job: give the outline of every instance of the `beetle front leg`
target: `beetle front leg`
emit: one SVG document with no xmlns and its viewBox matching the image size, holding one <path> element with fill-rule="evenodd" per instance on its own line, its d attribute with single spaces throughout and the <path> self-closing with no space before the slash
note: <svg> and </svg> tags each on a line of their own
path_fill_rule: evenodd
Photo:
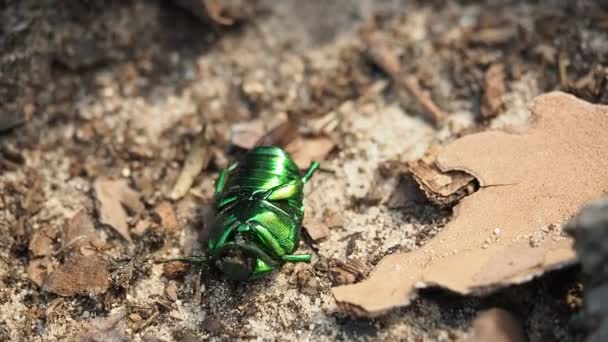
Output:
<svg viewBox="0 0 608 342">
<path fill-rule="evenodd" d="M 238 164 L 237 162 L 236 162 L 232 164 L 227 168 L 223 169 L 220 173 L 216 182 L 215 192 L 215 196 L 216 195 L 222 192 L 224 188 L 228 175 L 228 174 L 236 168 Z"/>
<path fill-rule="evenodd" d="M 320 166 L 318 162 L 314 161 L 313 161 L 310 165 L 304 176 L 302 177 L 302 181 L 303 183 L 307 183 L 308 181 L 319 168 Z"/>
</svg>

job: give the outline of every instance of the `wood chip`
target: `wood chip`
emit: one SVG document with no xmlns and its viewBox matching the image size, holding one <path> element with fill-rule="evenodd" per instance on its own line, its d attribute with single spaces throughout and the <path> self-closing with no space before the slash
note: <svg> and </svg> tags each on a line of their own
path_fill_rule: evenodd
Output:
<svg viewBox="0 0 608 342">
<path fill-rule="evenodd" d="M 158 204 L 155 208 L 155 213 L 159 216 L 161 225 L 167 233 L 175 233 L 179 226 L 177 218 L 172 206 L 171 203 L 165 201 Z"/>
<path fill-rule="evenodd" d="M 165 293 L 168 299 L 169 299 L 174 302 L 178 300 L 177 289 L 177 287 L 174 281 L 169 281 L 169 282 L 165 288 Z"/>
<path fill-rule="evenodd" d="M 440 286 L 462 294 L 482 294 L 510 284 L 525 282 L 547 271 L 572 264 L 576 261 L 571 239 L 556 231 L 553 236 L 542 240 L 537 247 L 530 247 L 529 237 L 551 223 L 558 226 L 577 212 L 578 208 L 608 192 L 608 107 L 588 103 L 566 93 L 555 92 L 536 97 L 532 107 L 535 118 L 534 126 L 524 133 L 486 132 L 469 135 L 457 140 L 442 150 L 436 161 L 442 171 L 461 170 L 476 176 L 481 188 L 477 192 L 463 199 L 454 209 L 454 217 L 436 237 L 417 250 L 389 255 L 382 260 L 369 278 L 361 283 L 333 288 L 333 294 L 343 309 L 360 315 L 371 316 L 381 314 L 392 308 L 409 304 L 419 288 L 429 286 Z M 497 227 L 501 230 L 499 236 L 493 233 Z"/>
<path fill-rule="evenodd" d="M 170 193 L 169 198 L 173 200 L 177 200 L 185 196 L 192 186 L 196 177 L 206 168 L 210 160 L 210 155 L 211 155 L 208 142 L 205 136 L 205 130 L 204 128 L 194 141 L 188 154 L 176 183 Z"/>
<path fill-rule="evenodd" d="M 94 184 L 95 194 L 98 202 L 97 209 L 99 217 L 101 223 L 105 224 L 111 227 L 125 239 L 130 242 L 132 242 L 129 231 L 128 220 L 127 213 L 123 205 L 128 208 L 133 212 L 144 211 L 144 206 L 139 200 L 139 194 L 130 188 L 126 180 L 117 180 L 97 179 Z"/>
<path fill-rule="evenodd" d="M 105 293 L 110 286 L 109 275 L 106 262 L 100 257 L 96 255 L 86 256 L 75 254 L 55 271 L 49 275 L 44 285 L 44 290 L 62 296 L 73 296 L 79 294 L 88 295 Z"/>
<path fill-rule="evenodd" d="M 520 322 L 512 314 L 505 310 L 498 308 L 493 308 L 491 309 L 480 312 L 473 322 L 473 329 L 471 337 L 468 340 L 468 342 L 482 342 L 486 341 L 501 342 L 523 342 L 527 341 L 526 335 Z"/>
<path fill-rule="evenodd" d="M 483 118 L 488 119 L 497 116 L 504 107 L 504 101 L 503 97 L 506 90 L 505 81 L 505 74 L 504 65 L 500 64 L 494 64 L 489 67 L 484 76 L 484 92 L 481 109 L 481 114 Z"/>
</svg>

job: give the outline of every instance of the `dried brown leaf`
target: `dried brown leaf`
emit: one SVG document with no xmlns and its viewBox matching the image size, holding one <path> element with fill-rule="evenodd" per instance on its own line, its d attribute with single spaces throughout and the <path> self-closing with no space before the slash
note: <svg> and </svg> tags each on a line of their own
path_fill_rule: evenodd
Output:
<svg viewBox="0 0 608 342">
<path fill-rule="evenodd" d="M 288 120 L 272 129 L 264 135 L 256 142 L 255 146 L 278 146 L 284 148 L 290 143 L 294 141 L 298 136 L 298 126 L 296 120 Z"/>
<path fill-rule="evenodd" d="M 335 142 L 331 139 L 326 137 L 320 136 L 321 137 L 301 138 L 297 139 L 284 148 L 291 156 L 298 166 L 302 169 L 304 169 L 308 167 L 312 161 L 319 161 L 324 160 L 327 155 L 335 148 Z"/>
<path fill-rule="evenodd" d="M 172 207 L 171 203 L 165 201 L 158 204 L 155 208 L 155 213 L 159 216 L 161 223 L 162 227 L 164 228 L 167 233 L 173 233 L 177 230 L 178 226 L 178 221 L 175 212 Z"/>
<path fill-rule="evenodd" d="M 50 261 L 47 256 L 47 258 L 39 258 L 31 260 L 28 265 L 26 271 L 29 279 L 37 285 L 42 286 L 47 278 L 48 274 L 52 271 L 52 265 Z"/>
<path fill-rule="evenodd" d="M 176 200 L 181 198 L 186 195 L 192 186 L 195 179 L 200 173 L 200 172 L 206 168 L 210 160 L 210 154 L 209 144 L 205 136 L 205 130 L 204 128 L 194 141 L 187 156 L 177 181 L 170 193 L 169 198 Z"/>
<path fill-rule="evenodd" d="M 441 172 L 434 163 L 429 164 L 423 160 L 408 162 L 407 166 L 414 179 L 429 199 L 437 205 L 442 206 L 449 206 L 455 203 L 465 196 L 471 194 L 474 190 L 474 182 L 475 178 L 465 172 L 459 171 Z"/>
<path fill-rule="evenodd" d="M 250 149 L 256 146 L 257 143 L 264 137 L 265 131 L 265 127 L 264 123 L 260 120 L 255 120 L 234 124 L 231 128 L 230 137 L 230 141 L 232 145 L 245 149 Z"/>
<path fill-rule="evenodd" d="M 43 256 L 51 254 L 53 247 L 53 241 L 56 236 L 56 234 L 51 226 L 46 226 L 33 234 L 29 244 L 29 249 L 35 257 Z"/>
<path fill-rule="evenodd" d="M 323 222 L 316 220 L 310 220 L 306 219 L 303 225 L 307 232 L 310 237 L 315 241 L 319 241 L 327 238 L 330 234 L 328 226 Z"/>
<path fill-rule="evenodd" d="M 608 107 L 590 104 L 568 94 L 554 92 L 536 98 L 532 107 L 536 120 L 533 128 L 522 134 L 487 132 L 469 135 L 454 142 L 441 151 L 438 157 L 438 165 L 443 171 L 462 170 L 474 175 L 482 187 L 474 194 L 463 199 L 454 209 L 454 217 L 436 237 L 419 249 L 408 253 L 393 254 L 384 258 L 376 268 L 369 279 L 357 284 L 333 288 L 333 294 L 342 307 L 362 315 L 373 316 L 395 307 L 408 305 L 419 287 L 441 286 L 463 294 L 486 292 L 505 285 L 526 281 L 542 273 L 574 262 L 575 258 L 571 240 L 558 231 L 539 242 L 537 248 L 530 245 L 529 237 L 548 225 L 558 225 L 571 216 L 585 203 L 602 196 L 608 188 Z"/>
<path fill-rule="evenodd" d="M 93 222 L 90 216 L 84 208 L 78 211 L 73 217 L 69 219 L 62 232 L 62 248 L 67 249 L 65 248 L 73 247 L 77 249 L 89 245 L 96 247 L 101 247 L 104 245 L 104 241 L 98 235 Z"/>
<path fill-rule="evenodd" d="M 73 296 L 79 294 L 96 294 L 105 293 L 109 287 L 109 274 L 105 260 L 96 255 L 86 256 L 75 254 L 56 270 L 48 276 L 44 286 L 44 290 L 61 296 Z"/>
<path fill-rule="evenodd" d="M 502 109 L 504 104 L 504 100 L 503 97 L 506 90 L 505 81 L 505 74 L 504 65 L 500 64 L 494 64 L 489 67 L 484 76 L 484 89 L 483 102 L 481 108 L 481 116 L 487 119 L 498 115 Z"/>
<path fill-rule="evenodd" d="M 480 312 L 473 322 L 473 331 L 471 337 L 467 340 L 470 342 L 481 342 L 485 341 L 502 342 L 523 342 L 527 341 L 526 335 L 520 322 L 510 312 L 497 308 L 490 309 Z"/>
<path fill-rule="evenodd" d="M 95 194 L 98 201 L 97 211 L 98 211 L 100 222 L 110 226 L 129 242 L 132 242 L 129 232 L 127 213 L 123 205 L 135 213 L 143 211 L 144 207 L 139 200 L 139 195 L 129 187 L 126 180 L 117 180 L 97 179 L 94 184 Z"/>
</svg>

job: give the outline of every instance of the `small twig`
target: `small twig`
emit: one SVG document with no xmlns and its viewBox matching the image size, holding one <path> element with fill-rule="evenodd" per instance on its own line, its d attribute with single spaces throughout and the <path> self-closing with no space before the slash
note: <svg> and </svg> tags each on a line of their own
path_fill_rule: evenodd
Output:
<svg viewBox="0 0 608 342">
<path fill-rule="evenodd" d="M 372 61 L 384 71 L 398 87 L 405 88 L 431 116 L 435 124 L 438 125 L 443 122 L 446 116 L 444 112 L 436 105 L 426 91 L 421 89 L 416 78 L 411 75 L 403 75 L 399 61 L 396 55 L 386 46 L 376 38 L 369 28 L 362 31 L 362 39 L 367 47 L 367 51 Z"/>
<path fill-rule="evenodd" d="M 146 327 L 160 316 L 160 312 L 157 310 L 145 321 L 139 325 L 134 329 L 136 333 L 140 331 Z"/>
</svg>

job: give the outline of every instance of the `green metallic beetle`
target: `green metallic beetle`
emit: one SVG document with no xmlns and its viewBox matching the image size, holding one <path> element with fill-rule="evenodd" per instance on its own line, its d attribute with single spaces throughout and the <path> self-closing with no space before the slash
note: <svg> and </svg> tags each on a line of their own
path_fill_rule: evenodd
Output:
<svg viewBox="0 0 608 342">
<path fill-rule="evenodd" d="M 223 272 L 227 278 L 235 280 L 248 280 L 258 278 L 278 268 L 285 262 L 310 262 L 311 254 L 294 254 L 299 244 L 302 220 L 304 215 L 303 196 L 303 187 L 319 167 L 318 162 L 312 162 L 305 174 L 301 175 L 297 165 L 283 149 L 273 146 L 258 146 L 246 153 L 242 159 L 220 172 L 215 189 L 216 212 L 205 256 L 196 256 L 180 259 L 173 259 L 194 263 L 211 263 Z"/>
</svg>

